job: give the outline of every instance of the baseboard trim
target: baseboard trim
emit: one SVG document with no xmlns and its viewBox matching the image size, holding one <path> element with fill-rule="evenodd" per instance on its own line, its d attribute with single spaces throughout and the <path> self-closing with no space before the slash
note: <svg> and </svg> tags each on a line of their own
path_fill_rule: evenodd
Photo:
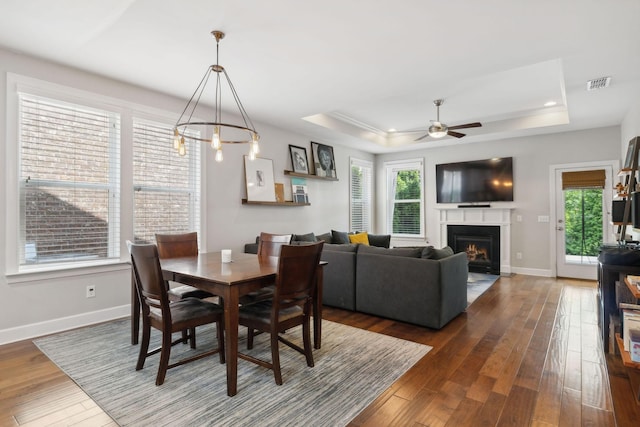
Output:
<svg viewBox="0 0 640 427">
<path fill-rule="evenodd" d="M 552 274 L 551 270 L 541 269 L 521 268 L 513 267 L 512 265 L 511 270 L 512 273 L 527 275 L 546 277 L 554 277 Z"/>
<path fill-rule="evenodd" d="M 116 319 L 130 316 L 131 305 L 127 304 L 122 306 L 115 307 L 51 320 L 0 330 L 0 345 L 33 338 L 54 333 Z"/>
</svg>

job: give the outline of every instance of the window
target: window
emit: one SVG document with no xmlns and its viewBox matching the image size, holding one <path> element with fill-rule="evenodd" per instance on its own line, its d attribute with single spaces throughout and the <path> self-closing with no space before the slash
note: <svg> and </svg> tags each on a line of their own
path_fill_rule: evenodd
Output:
<svg viewBox="0 0 640 427">
<path fill-rule="evenodd" d="M 114 112 L 47 98 L 26 93 L 18 93 L 19 183 L 19 227 L 18 236 L 19 270 L 34 265 L 68 263 L 119 258 L 120 208 L 119 197 L 120 179 L 120 115 Z"/>
<path fill-rule="evenodd" d="M 192 141 L 188 142 L 186 156 L 179 156 L 173 148 L 173 126 L 133 118 L 133 176 L 134 198 L 134 238 L 137 243 L 155 243 L 155 233 L 171 233 L 200 231 L 200 145 Z"/>
<path fill-rule="evenodd" d="M 423 202 L 423 163 L 421 159 L 398 162 L 389 162 L 385 163 L 388 194 L 387 213 L 387 233 L 401 237 L 424 237 Z"/>
<path fill-rule="evenodd" d="M 350 162 L 351 166 L 350 173 L 350 231 L 371 231 L 372 193 L 372 162 L 351 158 Z"/>
</svg>

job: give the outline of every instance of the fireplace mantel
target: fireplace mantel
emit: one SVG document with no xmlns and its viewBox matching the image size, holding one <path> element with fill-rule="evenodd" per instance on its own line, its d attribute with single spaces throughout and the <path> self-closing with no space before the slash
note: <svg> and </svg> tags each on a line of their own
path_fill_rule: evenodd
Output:
<svg viewBox="0 0 640 427">
<path fill-rule="evenodd" d="M 443 245 L 447 245 L 447 225 L 493 225 L 500 226 L 500 241 L 501 253 L 500 268 L 501 274 L 510 275 L 511 271 L 510 259 L 511 251 L 510 241 L 511 213 L 512 208 L 443 208 L 439 210 L 440 234 L 440 241 Z"/>
</svg>

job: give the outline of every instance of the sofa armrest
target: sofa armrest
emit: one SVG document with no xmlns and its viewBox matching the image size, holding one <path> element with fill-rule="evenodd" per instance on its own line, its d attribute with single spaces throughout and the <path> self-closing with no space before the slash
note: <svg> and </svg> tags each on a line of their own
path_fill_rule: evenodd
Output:
<svg viewBox="0 0 640 427">
<path fill-rule="evenodd" d="M 468 302 L 467 296 L 468 266 L 468 258 L 466 253 L 462 252 L 439 260 L 441 273 L 441 287 L 442 309 L 440 317 L 441 327 L 443 326 L 466 309 Z"/>
<path fill-rule="evenodd" d="M 258 248 L 258 244 L 256 243 L 248 243 L 244 245 L 244 253 L 253 254 L 257 254 Z"/>
<path fill-rule="evenodd" d="M 356 298 L 355 294 L 356 250 L 326 250 L 326 244 L 321 255 L 321 260 L 328 262 L 323 271 L 323 304 L 354 311 Z"/>
</svg>

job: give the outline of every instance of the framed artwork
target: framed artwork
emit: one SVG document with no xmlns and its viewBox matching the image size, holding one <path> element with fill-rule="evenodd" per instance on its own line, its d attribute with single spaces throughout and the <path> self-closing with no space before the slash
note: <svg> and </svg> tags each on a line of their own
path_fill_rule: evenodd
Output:
<svg viewBox="0 0 640 427">
<path fill-rule="evenodd" d="M 247 155 L 244 156 L 245 175 L 247 198 L 248 201 L 257 201 L 276 202 L 273 163 L 272 159 L 256 158 L 251 161 Z"/>
<path fill-rule="evenodd" d="M 330 146 L 318 143 L 311 142 L 311 148 L 314 161 L 315 171 L 316 176 L 337 178 L 333 148 Z"/>
<path fill-rule="evenodd" d="M 293 167 L 293 171 L 297 173 L 302 173 L 309 174 L 309 167 L 306 149 L 302 147 L 291 145 L 289 145 L 289 148 Z"/>
<path fill-rule="evenodd" d="M 634 167 L 634 160 L 633 156 L 636 151 L 636 148 L 637 138 L 634 138 L 630 140 L 627 151 L 624 166 L 625 169 L 630 169 Z M 637 159 L 635 159 L 636 161 L 637 163 Z"/>
</svg>

